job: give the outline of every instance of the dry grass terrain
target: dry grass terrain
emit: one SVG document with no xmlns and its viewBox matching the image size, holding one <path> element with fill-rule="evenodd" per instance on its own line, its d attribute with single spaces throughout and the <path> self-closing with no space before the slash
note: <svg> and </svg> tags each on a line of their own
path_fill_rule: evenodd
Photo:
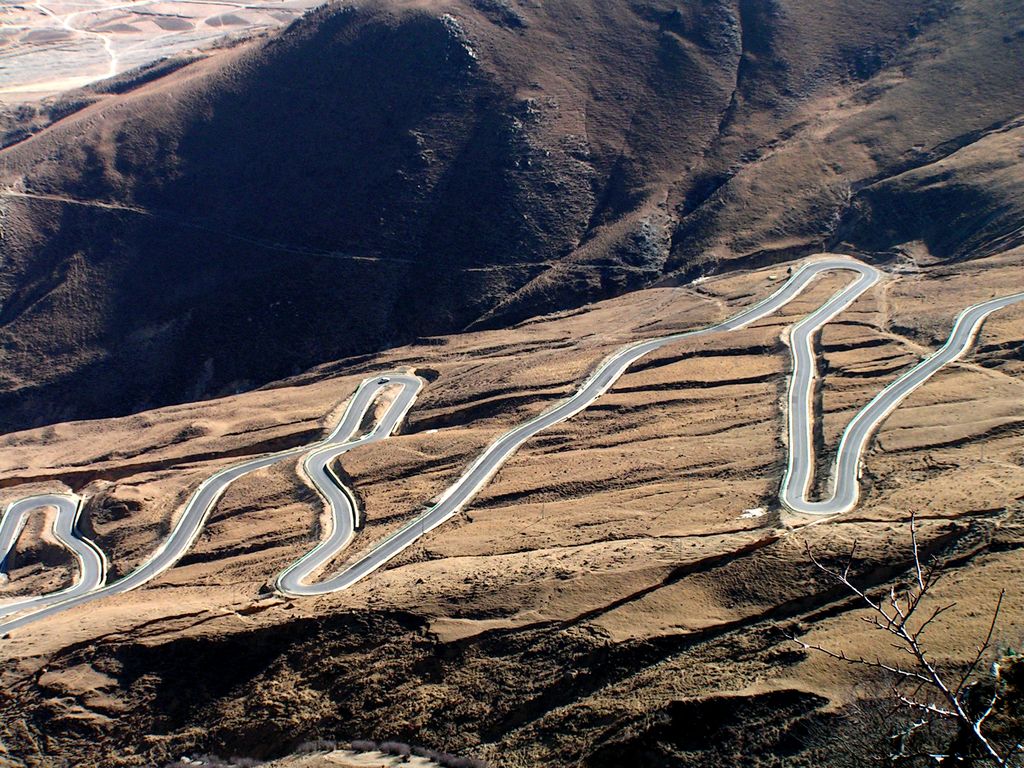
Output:
<svg viewBox="0 0 1024 768">
<path fill-rule="evenodd" d="M 804 543 L 827 555 L 860 541 L 859 575 L 867 583 L 883 583 L 908 564 L 908 514 L 919 514 L 926 549 L 955 560 L 939 595 L 963 606 L 935 632 L 937 656 L 952 661 L 968 652 L 1000 587 L 1021 579 L 1019 501 L 1024 498 L 1020 346 L 1024 341 L 1024 309 L 1010 308 L 989 319 L 972 354 L 919 390 L 884 424 L 866 459 L 863 505 L 847 516 L 812 526 L 780 514 L 774 499 L 785 460 L 781 403 L 789 363 L 782 333 L 840 286 L 840 276 L 821 281 L 778 315 L 719 338 L 672 346 L 640 362 L 589 410 L 535 438 L 505 466 L 462 516 L 435 531 L 390 566 L 345 593 L 293 602 L 261 594 L 268 580 L 312 545 L 321 509 L 290 463 L 251 475 L 229 489 L 188 557 L 148 587 L 21 630 L 4 642 L 2 741 L 10 752 L 34 766 L 44 753 L 110 766 L 168 760 L 192 750 L 270 757 L 312 737 L 391 738 L 482 756 L 500 765 L 617 765 L 632 754 L 697 766 L 744 756 L 748 764 L 820 764 L 812 725 L 848 703 L 857 686 L 849 668 L 798 651 L 786 633 L 870 654 L 884 652 L 850 605 L 809 567 Z M 159 541 L 190 488 L 237 457 L 310 440 L 328 427 L 359 380 L 384 370 L 417 369 L 432 377 L 399 436 L 346 455 L 340 464 L 364 503 L 368 522 L 348 556 L 354 556 L 446 487 L 490 440 L 566 395 L 600 359 L 627 342 L 715 322 L 768 293 L 787 273 L 784 265 L 684 285 L 647 289 L 501 330 L 437 337 L 358 361 L 333 364 L 254 392 L 106 420 L 67 423 L 2 437 L 4 498 L 61 483 L 89 496 L 88 525 L 120 573 L 141 560 Z M 1018 249 L 948 269 L 903 271 L 872 290 L 822 333 L 819 364 L 829 373 L 820 398 L 827 452 L 853 411 L 910 364 L 942 341 L 960 308 L 1016 285 L 1024 253 Z M 23 535 L 26 564 L 13 570 L 7 594 L 44 589 L 70 577 L 57 552 L 31 529 Z M 999 640 L 1019 646 L 1024 620 L 1020 591 L 1010 591 Z M 703 731 L 682 727 L 697 717 Z"/>
<path fill-rule="evenodd" d="M 119 71 L 118 76 L 30 104 L 0 103 L 0 502 L 43 490 L 70 489 L 88 498 L 82 525 L 108 555 L 113 578 L 139 565 L 163 541 L 191 491 L 215 471 L 248 457 L 314 441 L 333 426 L 359 381 L 391 370 L 417 372 L 428 382 L 398 435 L 344 455 L 336 468 L 356 490 L 368 521 L 343 559 L 357 556 L 434 500 L 493 439 L 567 395 L 607 356 L 627 343 L 719 321 L 771 292 L 802 257 L 825 251 L 857 255 L 888 274 L 819 336 L 816 446 L 829 457 L 850 417 L 887 383 L 941 343 L 964 306 L 1024 286 L 1024 5 L 1016 0 L 374 0 L 329 3 L 286 25 L 297 3 L 135 3 L 117 8 L 44 1 L 6 7 L 0 46 L 0 87 L 24 95 Z M 276 574 L 316 543 L 324 510 L 291 461 L 248 475 L 228 489 L 185 558 L 145 588 L 43 621 L 0 641 L 0 765 L 148 767 L 203 753 L 276 760 L 307 740 L 395 739 L 512 768 L 741 765 L 757 768 L 861 767 L 853 699 L 879 685 L 824 656 L 805 653 L 791 638 L 870 655 L 891 653 L 864 625 L 862 612 L 809 563 L 807 546 L 831 564 L 858 541 L 857 582 L 881 588 L 910 568 L 908 518 L 917 515 L 924 552 L 950 563 L 934 599 L 958 604 L 933 627 L 934 657 L 951 666 L 969 654 L 1001 586 L 1009 588 L 997 642 L 1021 648 L 1024 472 L 1024 307 L 991 316 L 971 353 L 915 392 L 883 425 L 865 456 L 860 507 L 817 524 L 784 512 L 775 501 L 785 464 L 786 330 L 843 284 L 830 275 L 774 316 L 731 334 L 673 345 L 639 362 L 588 410 L 532 439 L 461 514 L 346 593 L 288 601 L 267 589 Z M 0 599 L 55 589 L 73 578 L 72 563 L 37 518 L 23 532 Z M 283 28 L 122 72 L 170 46 L 281 23 Z"/>
</svg>

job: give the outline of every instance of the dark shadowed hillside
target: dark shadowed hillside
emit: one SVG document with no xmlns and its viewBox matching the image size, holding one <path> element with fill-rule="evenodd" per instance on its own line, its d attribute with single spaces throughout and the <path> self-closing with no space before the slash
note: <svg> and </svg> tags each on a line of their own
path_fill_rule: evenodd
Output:
<svg viewBox="0 0 1024 768">
<path fill-rule="evenodd" d="M 111 93 L 0 154 L 4 237 L 0 277 L 0 335 L 5 361 L 0 387 L 0 429 L 110 414 L 254 387 L 323 361 L 357 355 L 422 335 L 505 324 L 662 280 L 786 258 L 830 244 L 872 254 L 911 244 L 913 253 L 952 260 L 1021 241 L 1020 130 L 1012 120 L 1024 112 L 1024 8 L 1009 0 L 943 1 L 707 0 L 703 2 L 400 2 L 326 6 L 271 38 L 219 53 L 122 93 Z M 949 228 L 943 205 L 970 212 Z"/>
</svg>

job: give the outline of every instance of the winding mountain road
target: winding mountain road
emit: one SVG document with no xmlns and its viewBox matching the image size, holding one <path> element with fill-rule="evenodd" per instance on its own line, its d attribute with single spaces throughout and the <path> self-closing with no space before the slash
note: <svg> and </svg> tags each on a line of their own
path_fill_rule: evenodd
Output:
<svg viewBox="0 0 1024 768">
<path fill-rule="evenodd" d="M 123 593 L 140 587 L 173 566 L 192 545 L 217 501 L 232 482 L 249 473 L 314 450 L 318 452 L 336 450 L 352 440 L 364 422 L 382 390 L 391 383 L 372 379 L 363 382 L 352 397 L 337 427 L 323 440 L 312 445 L 302 446 L 252 459 L 219 471 L 206 480 L 194 491 L 165 541 L 141 566 L 115 582 L 83 593 L 51 600 L 55 595 L 43 596 L 49 602 L 38 610 L 0 624 L 0 635 L 60 612 L 104 597 Z M 410 384 L 406 382 L 399 397 L 395 398 L 384 417 L 378 421 L 368 437 L 385 437 L 384 428 L 394 428 L 404 416 L 418 392 L 418 379 L 414 391 L 410 392 Z M 338 496 L 328 489 L 332 484 L 325 483 L 320 489 L 331 503 L 345 496 L 343 492 Z M 27 499 L 14 504 L 31 501 Z"/>
<path fill-rule="evenodd" d="M 942 368 L 965 354 L 985 319 L 993 312 L 1024 300 L 1024 292 L 975 304 L 958 315 L 946 344 L 885 387 L 849 422 L 841 437 L 833 467 L 830 497 L 811 502 L 807 497 L 814 477 L 814 454 L 812 445 L 813 413 L 812 400 L 813 381 L 817 376 L 811 337 L 834 315 L 819 317 L 820 310 L 794 327 L 791 339 L 793 366 L 788 396 L 789 448 L 788 467 L 780 488 L 780 500 L 788 509 L 802 514 L 832 516 L 850 511 L 858 504 L 860 468 L 863 455 L 871 436 L 883 420 L 908 396 Z"/>
<path fill-rule="evenodd" d="M 101 587 L 106 576 L 107 565 L 103 552 L 85 537 L 80 535 L 77 529 L 82 503 L 77 496 L 66 494 L 41 494 L 20 499 L 8 505 L 0 518 L 0 574 L 6 578 L 8 559 L 30 514 L 49 508 L 55 510 L 51 520 L 51 534 L 75 556 L 78 566 L 78 576 L 69 587 L 48 594 L 0 603 L 0 617 L 27 610 L 35 609 L 93 592 Z"/>
<path fill-rule="evenodd" d="M 781 504 L 794 513 L 826 517 L 849 511 L 858 503 L 860 462 L 872 434 L 885 417 L 911 393 L 944 366 L 965 354 L 985 319 L 994 311 L 1024 300 L 1023 292 L 976 304 L 960 313 L 944 346 L 891 383 L 853 418 L 843 433 L 832 470 L 830 496 L 816 502 L 808 499 L 814 475 L 812 392 L 817 373 L 812 342 L 820 329 L 879 281 L 883 275 L 876 268 L 849 257 L 830 256 L 808 260 L 771 296 L 725 321 L 712 326 L 635 343 L 620 350 L 602 362 L 572 395 L 558 402 L 543 413 L 509 431 L 490 444 L 430 508 L 375 545 L 363 556 L 337 574 L 317 582 L 313 580 L 353 539 L 359 515 L 355 498 L 329 466 L 338 455 L 361 445 L 385 439 L 395 431 L 415 401 L 423 382 L 415 376 L 394 372 L 364 381 L 352 396 L 337 428 L 323 441 L 250 460 L 219 471 L 196 489 L 164 543 L 142 566 L 114 583 L 79 593 L 44 596 L 49 604 L 0 625 L 0 635 L 91 600 L 136 589 L 170 568 L 191 546 L 221 494 L 239 476 L 303 454 L 303 472 L 328 505 L 327 532 L 317 546 L 280 574 L 274 582 L 277 591 L 290 596 L 319 595 L 344 589 L 363 579 L 463 509 L 514 452 L 536 434 L 581 412 L 607 391 L 632 364 L 649 353 L 684 340 L 737 330 L 772 314 L 801 294 L 819 275 L 831 272 L 851 272 L 856 278 L 792 328 L 789 337 L 793 363 L 787 399 L 788 464 L 778 492 Z M 384 412 L 364 435 L 358 434 L 385 390 L 394 393 Z"/>
<path fill-rule="evenodd" d="M 331 579 L 311 584 L 312 575 L 324 567 L 351 542 L 358 524 L 358 508 L 353 494 L 330 468 L 330 463 L 340 455 L 356 447 L 384 439 L 394 432 L 412 406 L 422 386 L 422 380 L 414 376 L 399 374 L 391 374 L 377 380 L 376 385 L 363 383 L 360 390 L 370 403 L 383 387 L 399 385 L 401 389 L 376 427 L 365 436 L 339 445 L 327 445 L 308 454 L 302 464 L 303 472 L 328 504 L 330 515 L 330 533 L 312 550 L 282 572 L 275 581 L 277 591 L 290 596 L 313 596 L 336 591 L 344 586 Z"/>
</svg>

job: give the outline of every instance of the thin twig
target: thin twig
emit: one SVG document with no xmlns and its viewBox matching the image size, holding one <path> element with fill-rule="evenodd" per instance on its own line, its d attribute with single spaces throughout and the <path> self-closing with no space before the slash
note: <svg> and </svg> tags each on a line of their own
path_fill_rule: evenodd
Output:
<svg viewBox="0 0 1024 768">
<path fill-rule="evenodd" d="M 977 652 L 960 681 L 956 689 L 956 693 L 959 694 L 971 678 L 986 653 L 991 646 L 992 639 L 1005 595 L 1005 589 L 1001 589 L 992 617 L 986 637 L 979 647 Z"/>
<path fill-rule="evenodd" d="M 963 732 L 971 733 L 976 744 L 999 766 L 1008 766 L 1010 759 L 1024 747 L 1024 742 L 1016 744 L 1003 756 L 982 731 L 982 726 L 995 709 L 999 699 L 998 685 L 987 707 L 976 717 L 972 715 L 963 696 L 986 653 L 990 648 L 1006 591 L 1001 590 L 985 637 L 966 671 L 954 687 L 949 684 L 928 656 L 922 642 L 925 631 L 943 614 L 957 606 L 953 603 L 936 607 L 916 629 L 911 629 L 911 621 L 929 591 L 942 575 L 939 562 L 921 563 L 916 514 L 912 514 L 910 520 L 911 538 L 916 584 L 897 590 L 897 586 L 891 586 L 886 597 L 876 602 L 863 590 L 852 583 L 850 577 L 856 551 L 855 541 L 842 572 L 827 567 L 816 558 L 809 544 L 805 542 L 809 558 L 818 569 L 856 595 L 874 614 L 860 617 L 874 627 L 896 637 L 894 648 L 913 657 L 918 669 L 905 669 L 901 666 L 884 663 L 878 658 L 872 661 L 864 657 L 850 657 L 843 651 L 836 651 L 793 638 L 803 649 L 818 651 L 846 663 L 880 669 L 895 676 L 899 682 L 893 686 L 894 699 L 905 707 L 959 722 Z M 901 685 L 915 685 L 909 695 L 900 690 Z M 903 733 L 905 738 L 920 726 L 914 726 Z M 925 690 L 933 692 L 931 697 L 921 695 Z M 932 696 L 945 704 L 933 703 Z M 903 743 L 900 748 L 902 755 L 907 745 Z"/>
<path fill-rule="evenodd" d="M 806 650 L 813 650 L 824 654 L 830 657 L 847 663 L 866 666 L 883 670 L 899 677 L 914 680 L 924 684 L 931 684 L 931 679 L 918 673 L 895 666 L 886 664 L 877 659 L 873 661 L 863 657 L 855 657 L 847 656 L 844 651 L 837 652 L 816 644 L 810 644 L 793 637 L 794 642 Z"/>
<path fill-rule="evenodd" d="M 923 592 L 925 589 L 925 583 L 919 553 L 919 549 L 917 537 L 917 517 L 915 512 L 911 512 L 910 523 L 912 546 L 915 564 L 915 573 L 917 577 L 919 589 Z"/>
</svg>

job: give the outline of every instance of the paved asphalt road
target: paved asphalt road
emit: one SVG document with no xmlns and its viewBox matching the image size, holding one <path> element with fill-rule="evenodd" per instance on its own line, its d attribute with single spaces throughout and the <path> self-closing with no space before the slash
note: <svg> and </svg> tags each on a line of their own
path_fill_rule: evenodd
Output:
<svg viewBox="0 0 1024 768">
<path fill-rule="evenodd" d="M 855 507 L 859 498 L 859 481 L 861 461 L 870 438 L 880 423 L 909 395 L 943 367 L 961 357 L 971 345 L 982 323 L 993 312 L 1024 300 L 1023 292 L 977 304 L 965 309 L 958 317 L 945 345 L 903 374 L 876 395 L 849 423 L 841 438 L 832 472 L 831 497 L 815 501 L 806 500 L 815 473 L 811 432 L 813 417 L 811 394 L 816 373 L 811 337 L 831 316 L 820 315 L 821 309 L 794 327 L 791 342 L 793 369 L 788 398 L 790 451 L 787 471 L 780 489 L 780 499 L 787 508 L 799 513 L 830 516 L 847 512 Z"/>
<path fill-rule="evenodd" d="M 413 376 L 385 374 L 390 381 L 368 379 L 358 388 L 336 430 L 322 442 L 254 459 L 216 473 L 196 490 L 167 540 L 147 562 L 121 580 L 86 594 L 70 598 L 0 625 L 0 634 L 93 599 L 137 588 L 172 566 L 188 550 L 223 490 L 241 475 L 297 455 L 308 454 L 303 469 L 331 508 L 331 531 L 317 547 L 279 575 L 275 587 L 286 595 L 320 594 L 347 588 L 385 564 L 425 534 L 458 513 L 501 466 L 526 441 L 539 432 L 578 413 L 607 391 L 634 362 L 657 349 L 683 340 L 739 329 L 770 315 L 800 294 L 819 274 L 832 271 L 850 271 L 857 277 L 792 329 L 790 344 L 794 360 L 788 399 L 789 464 L 779 492 L 782 503 L 795 512 L 827 516 L 846 511 L 857 503 L 859 462 L 872 432 L 894 407 L 944 365 L 964 354 L 981 324 L 991 312 L 1024 299 L 1024 294 L 1016 294 L 970 307 L 960 315 L 945 346 L 888 386 L 852 420 L 842 438 L 833 472 L 833 492 L 829 499 L 813 502 L 805 499 L 814 474 L 811 395 L 816 373 L 812 343 L 817 331 L 880 279 L 879 271 L 852 258 L 831 256 L 808 261 L 768 298 L 717 325 L 634 344 L 606 359 L 574 394 L 494 441 L 431 508 L 374 546 L 370 552 L 335 576 L 313 585 L 309 579 L 351 541 L 358 513 L 351 495 L 329 469 L 330 461 L 345 450 L 389 436 L 412 405 L 422 383 Z M 368 435 L 353 441 L 382 388 L 401 386 L 390 407 Z"/>
<path fill-rule="evenodd" d="M 0 519 L 0 574 L 6 575 L 8 558 L 29 516 L 34 512 L 49 508 L 55 509 L 55 513 L 51 519 L 51 531 L 55 539 L 73 553 L 78 563 L 78 576 L 69 587 L 45 595 L 0 603 L 0 617 L 18 612 L 36 609 L 94 591 L 102 586 L 106 573 L 106 561 L 101 551 L 90 541 L 80 535 L 76 529 L 81 509 L 81 501 L 77 496 L 65 494 L 41 494 L 20 499 L 8 505 Z"/>
<path fill-rule="evenodd" d="M 338 590 L 349 587 L 379 568 L 415 542 L 420 536 L 442 524 L 458 513 L 501 466 L 522 444 L 539 432 L 570 417 L 583 410 L 610 388 L 631 365 L 644 356 L 665 346 L 684 340 L 742 328 L 775 312 L 798 295 L 822 272 L 851 269 L 860 275 L 856 282 L 834 296 L 812 316 L 837 314 L 879 278 L 876 269 L 849 258 L 833 257 L 808 262 L 767 299 L 723 322 L 709 327 L 641 342 L 622 349 L 602 363 L 574 394 L 533 419 L 511 430 L 492 443 L 445 493 L 435 505 L 374 547 L 370 552 L 331 580 Z"/>
<path fill-rule="evenodd" d="M 325 566 L 351 542 L 357 526 L 357 506 L 353 494 L 328 466 L 338 456 L 358 446 L 385 439 L 395 431 L 413 405 L 422 385 L 422 380 L 414 376 L 390 373 L 375 380 L 376 384 L 363 383 L 367 397 L 374 397 L 385 387 L 402 386 L 384 415 L 369 434 L 341 445 L 327 445 L 308 454 L 302 464 L 304 472 L 329 505 L 331 521 L 330 532 L 315 548 L 279 574 L 274 585 L 279 592 L 291 596 L 310 596 L 330 593 L 341 588 L 333 579 L 311 584 L 312 575 Z M 347 410 L 360 407 L 354 398 Z"/>
<path fill-rule="evenodd" d="M 153 555 L 139 567 L 122 578 L 108 585 L 86 593 L 63 598 L 36 611 L 0 624 L 0 635 L 59 612 L 103 597 L 122 593 L 138 588 L 173 566 L 191 546 L 201 530 L 214 505 L 232 482 L 245 474 L 303 454 L 312 450 L 335 449 L 346 443 L 356 434 L 381 390 L 391 383 L 382 384 L 378 378 L 365 380 L 356 391 L 337 427 L 327 438 L 311 446 L 301 446 L 250 460 L 221 470 L 202 483 L 191 496 L 169 535 Z M 383 424 L 396 424 L 411 404 L 409 380 L 414 377 L 401 377 L 403 385 L 402 394 L 395 402 L 400 410 L 393 406 L 373 431 L 379 433 Z M 418 383 L 411 395 L 413 399 L 419 387 Z M 392 412 L 396 418 L 388 418 Z"/>
</svg>

